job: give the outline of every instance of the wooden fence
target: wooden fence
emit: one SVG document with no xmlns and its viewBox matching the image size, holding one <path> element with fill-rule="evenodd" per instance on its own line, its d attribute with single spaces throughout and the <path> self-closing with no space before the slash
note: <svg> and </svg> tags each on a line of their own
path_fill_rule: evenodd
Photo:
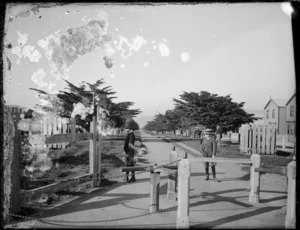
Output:
<svg viewBox="0 0 300 230">
<path fill-rule="evenodd" d="M 37 135 L 51 136 L 52 135 L 60 134 L 75 133 L 76 129 L 75 118 L 63 118 L 58 116 L 54 116 L 44 115 L 40 120 L 26 119 L 21 119 L 18 124 L 18 129 L 22 131 L 29 132 L 30 134 Z M 65 148 L 71 143 L 67 142 L 60 142 L 58 143 L 47 144 L 46 146 L 48 148 Z"/>
<path fill-rule="evenodd" d="M 240 151 L 243 152 L 249 153 L 268 154 L 275 154 L 276 146 L 276 129 L 274 125 L 258 125 L 254 124 L 250 125 L 249 124 L 245 125 L 241 125 L 243 126 L 239 129 L 240 137 Z"/>
</svg>

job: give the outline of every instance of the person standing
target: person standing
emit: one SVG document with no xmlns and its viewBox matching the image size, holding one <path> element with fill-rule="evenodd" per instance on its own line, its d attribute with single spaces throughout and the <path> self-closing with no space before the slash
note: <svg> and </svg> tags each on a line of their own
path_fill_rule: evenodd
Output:
<svg viewBox="0 0 300 230">
<path fill-rule="evenodd" d="M 218 147 L 221 147 L 221 143 L 222 133 L 222 128 L 219 126 L 217 126 L 216 133 L 216 140 Z"/>
<path fill-rule="evenodd" d="M 127 155 L 126 157 L 126 161 L 127 167 L 131 167 L 134 166 L 134 160 L 135 152 L 136 150 L 134 145 L 135 141 L 135 139 L 134 130 L 130 128 L 126 128 L 127 136 L 125 140 L 124 147 L 125 154 Z M 126 171 L 126 181 L 129 182 L 135 182 L 135 171 L 131 171 L 131 178 L 129 181 L 129 171 Z"/>
<path fill-rule="evenodd" d="M 202 153 L 203 157 L 207 157 L 212 158 L 216 157 L 217 145 L 216 141 L 214 137 L 214 133 L 212 129 L 205 129 L 204 132 L 205 138 L 204 138 L 202 143 L 200 152 Z M 213 179 L 215 182 L 219 182 L 219 181 L 216 177 L 216 171 L 215 167 L 216 163 L 214 162 L 208 163 L 210 162 L 204 162 L 204 164 L 206 176 L 205 180 L 209 180 L 209 165 L 211 166 L 212 174 L 213 175 Z"/>
</svg>

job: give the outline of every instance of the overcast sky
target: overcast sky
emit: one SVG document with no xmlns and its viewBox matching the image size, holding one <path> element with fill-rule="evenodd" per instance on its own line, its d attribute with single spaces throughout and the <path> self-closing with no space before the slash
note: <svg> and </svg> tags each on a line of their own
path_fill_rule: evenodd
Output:
<svg viewBox="0 0 300 230">
<path fill-rule="evenodd" d="M 116 101 L 131 101 L 135 103 L 134 107 L 143 111 L 140 116 L 153 115 L 157 112 L 163 113 L 168 109 L 174 109 L 173 98 L 178 98 L 183 91 L 190 92 L 206 91 L 223 96 L 230 94 L 235 102 L 246 102 L 245 109 L 263 109 L 270 97 L 288 100 L 295 90 L 294 60 L 291 21 L 288 14 L 289 8 L 277 3 L 215 4 L 138 6 L 128 5 L 75 4 L 30 10 L 32 5 L 15 5 L 7 10 L 4 57 L 5 63 L 5 97 L 6 103 L 32 108 L 39 101 L 30 87 L 36 88 L 53 93 L 67 86 L 60 78 L 65 78 L 77 85 L 83 81 L 92 83 L 101 78 L 118 93 Z M 100 34 L 99 39 L 103 41 L 103 48 L 95 39 L 94 34 Z M 66 43 L 61 42 L 63 35 L 69 39 Z M 68 50 L 73 54 L 69 56 L 61 50 Z M 10 61 L 12 67 L 8 71 Z M 106 39 L 111 35 L 111 41 Z"/>
</svg>

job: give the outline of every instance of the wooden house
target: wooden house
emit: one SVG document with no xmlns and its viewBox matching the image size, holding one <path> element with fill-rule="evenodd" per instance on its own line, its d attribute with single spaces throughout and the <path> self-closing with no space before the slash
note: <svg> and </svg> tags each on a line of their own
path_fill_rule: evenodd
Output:
<svg viewBox="0 0 300 230">
<path fill-rule="evenodd" d="M 277 133 L 277 134 L 282 135 L 284 135 L 286 132 L 286 100 L 270 98 L 270 99 L 264 108 L 264 124 L 267 125 L 275 125 Z"/>
<path fill-rule="evenodd" d="M 290 141 L 294 142 L 295 140 L 295 131 L 296 125 L 295 127 L 296 117 L 296 93 L 294 93 L 290 99 L 286 102 L 286 133 L 288 136 L 288 141 Z"/>
</svg>

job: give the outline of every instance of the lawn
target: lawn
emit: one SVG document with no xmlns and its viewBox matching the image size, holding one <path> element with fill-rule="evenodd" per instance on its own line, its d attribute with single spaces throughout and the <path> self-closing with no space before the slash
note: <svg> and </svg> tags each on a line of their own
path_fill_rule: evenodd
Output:
<svg viewBox="0 0 300 230">
<path fill-rule="evenodd" d="M 293 157 L 289 154 L 277 151 L 276 155 L 261 155 L 261 163 L 262 167 L 268 168 L 285 167 L 291 162 Z M 222 145 L 221 149 L 218 149 L 217 153 L 217 157 L 224 158 L 238 158 L 249 159 L 250 155 L 243 153 L 240 152 L 238 143 L 232 143 L 228 141 L 222 141 Z M 195 149 L 200 149 L 200 140 L 198 139 L 194 139 L 186 137 L 180 138 L 182 137 L 176 137 L 172 135 L 167 135 L 165 136 L 161 134 L 157 136 L 170 138 L 170 141 L 175 142 L 180 142 L 186 144 L 186 145 Z"/>
<path fill-rule="evenodd" d="M 45 171 L 37 170 L 32 171 L 34 172 L 24 171 L 25 163 L 21 169 L 21 189 L 32 189 L 47 185 L 52 183 L 57 182 L 89 173 L 89 141 L 83 141 L 75 144 L 75 145 L 65 149 L 51 149 L 48 154 L 48 157 L 50 157 L 52 163 L 50 169 Z M 110 141 L 102 140 L 101 145 L 102 165 L 101 172 L 104 173 L 108 172 L 111 168 L 115 168 L 125 166 L 125 163 L 121 160 L 121 156 L 123 152 L 124 140 L 118 140 Z M 40 164 L 44 164 L 41 161 Z M 35 166 L 38 168 L 38 165 Z"/>
</svg>

